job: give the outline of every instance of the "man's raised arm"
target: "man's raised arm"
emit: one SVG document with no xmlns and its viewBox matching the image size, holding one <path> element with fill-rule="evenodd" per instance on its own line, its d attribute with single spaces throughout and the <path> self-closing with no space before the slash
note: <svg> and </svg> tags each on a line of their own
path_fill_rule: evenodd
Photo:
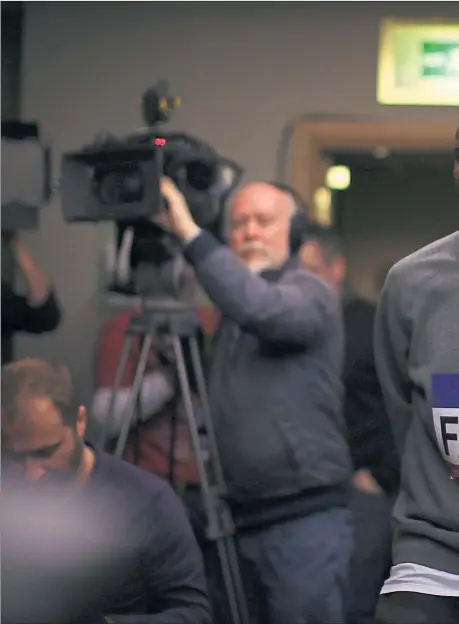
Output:
<svg viewBox="0 0 459 624">
<path fill-rule="evenodd" d="M 292 269 L 289 275 L 279 283 L 271 283 L 265 278 L 253 273 L 226 247 L 222 245 L 208 232 L 200 232 L 186 247 L 185 254 L 188 260 L 193 264 L 198 280 L 212 301 L 222 313 L 229 317 L 243 329 L 254 334 L 266 341 L 291 343 L 307 346 L 319 337 L 326 329 L 332 317 L 340 314 L 339 299 L 330 286 L 309 271 L 301 269 Z"/>
</svg>

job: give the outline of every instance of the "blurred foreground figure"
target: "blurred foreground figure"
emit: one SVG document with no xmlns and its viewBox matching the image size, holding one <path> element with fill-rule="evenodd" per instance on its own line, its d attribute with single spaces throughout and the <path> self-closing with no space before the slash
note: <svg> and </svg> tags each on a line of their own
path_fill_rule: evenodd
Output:
<svg viewBox="0 0 459 624">
<path fill-rule="evenodd" d="M 2 371 L 2 478 L 4 510 L 2 520 L 2 620 L 12 624 L 85 622 L 96 624 L 109 615 L 111 621 L 128 624 L 140 621 L 144 624 L 210 624 L 210 615 L 200 554 L 181 503 L 165 481 L 110 456 L 96 451 L 84 442 L 86 423 L 85 409 L 76 403 L 68 370 L 37 360 L 27 359 L 7 366 Z"/>
<path fill-rule="evenodd" d="M 209 371 L 209 402 L 224 474 L 228 489 L 227 498 L 238 528 L 238 542 L 242 571 L 253 621 L 262 624 L 342 624 L 352 541 L 351 517 L 348 507 L 350 463 L 342 414 L 342 394 L 341 373 L 343 339 L 338 297 L 327 282 L 298 267 L 296 258 L 290 258 L 290 229 L 295 210 L 290 195 L 268 184 L 254 183 L 239 190 L 231 201 L 229 218 L 230 236 L 229 247 L 221 245 L 209 232 L 201 231 L 194 221 L 183 196 L 170 179 L 162 181 L 162 192 L 167 200 L 171 227 L 183 242 L 185 256 L 193 267 L 198 281 L 210 300 L 222 314 L 222 320 L 214 340 Z"/>
<path fill-rule="evenodd" d="M 452 234 L 425 247 L 397 263 L 390 271 L 380 299 L 375 332 L 376 363 L 402 462 L 401 490 L 394 509 L 394 524 L 393 567 L 383 588 L 377 611 L 377 623 L 382 624 L 458 624 L 459 613 L 459 230 Z M 455 176 L 459 173 L 459 128 L 456 137 L 456 157 Z"/>
<path fill-rule="evenodd" d="M 331 230 L 310 225 L 299 254 L 302 265 L 330 282 L 341 296 L 345 328 L 345 362 L 343 379 L 345 390 L 344 412 L 354 472 L 351 500 L 355 534 L 355 547 L 351 562 L 348 624 L 372 624 L 380 591 L 390 569 L 391 555 L 391 515 L 393 501 L 399 487 L 399 462 L 375 367 L 373 344 L 374 321 L 376 305 L 345 290 L 344 285 L 347 269 L 340 238 Z"/>
</svg>

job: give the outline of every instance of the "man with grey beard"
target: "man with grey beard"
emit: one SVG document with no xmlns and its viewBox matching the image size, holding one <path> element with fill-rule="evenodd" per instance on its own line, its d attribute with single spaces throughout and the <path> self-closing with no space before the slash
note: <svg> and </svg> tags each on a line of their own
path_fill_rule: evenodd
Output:
<svg viewBox="0 0 459 624">
<path fill-rule="evenodd" d="M 222 322 L 216 337 L 208 384 L 211 414 L 228 489 L 228 500 L 239 530 L 238 540 L 243 570 L 252 572 L 245 580 L 253 622 L 278 624 L 341 624 L 344 620 L 344 604 L 352 542 L 348 494 L 351 466 L 342 414 L 342 390 L 343 332 L 339 299 L 328 283 L 307 270 L 300 269 L 290 256 L 289 237 L 294 208 L 291 196 L 270 184 L 254 182 L 242 188 L 234 196 L 229 208 L 229 247 L 221 245 L 213 236 L 196 225 L 184 197 L 171 180 L 163 179 L 161 191 L 168 204 L 170 226 L 184 243 L 184 255 L 193 266 L 198 280 L 210 299 L 222 314 Z"/>
</svg>

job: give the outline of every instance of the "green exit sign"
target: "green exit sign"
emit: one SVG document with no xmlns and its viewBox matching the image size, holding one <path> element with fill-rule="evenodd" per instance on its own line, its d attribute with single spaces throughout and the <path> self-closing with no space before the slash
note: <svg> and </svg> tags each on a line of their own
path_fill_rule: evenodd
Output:
<svg viewBox="0 0 459 624">
<path fill-rule="evenodd" d="M 422 75 L 426 77 L 431 76 L 449 78 L 459 77 L 459 43 L 437 42 L 424 42 L 422 56 Z"/>
<path fill-rule="evenodd" d="M 377 102 L 384 105 L 421 106 L 459 106 L 459 20 L 443 21 L 441 19 L 427 20 L 386 19 L 381 21 L 378 67 Z"/>
</svg>

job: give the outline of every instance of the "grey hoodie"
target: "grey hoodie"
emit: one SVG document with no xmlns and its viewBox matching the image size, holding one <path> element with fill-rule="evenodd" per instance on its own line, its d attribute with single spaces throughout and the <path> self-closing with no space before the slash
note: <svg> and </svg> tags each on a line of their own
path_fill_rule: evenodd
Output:
<svg viewBox="0 0 459 624">
<path fill-rule="evenodd" d="M 380 299 L 375 326 L 375 347 L 376 363 L 387 407 L 402 460 L 401 491 L 394 510 L 395 537 L 393 554 L 394 564 L 413 563 L 459 575 L 459 475 L 454 478 L 455 465 L 459 465 L 459 420 L 450 412 L 453 418 L 448 425 L 448 434 L 445 439 L 432 396 L 433 376 L 440 374 L 459 375 L 459 231 L 425 247 L 397 263 L 390 271 Z M 457 383 L 457 378 L 450 377 L 451 383 Z"/>
</svg>

